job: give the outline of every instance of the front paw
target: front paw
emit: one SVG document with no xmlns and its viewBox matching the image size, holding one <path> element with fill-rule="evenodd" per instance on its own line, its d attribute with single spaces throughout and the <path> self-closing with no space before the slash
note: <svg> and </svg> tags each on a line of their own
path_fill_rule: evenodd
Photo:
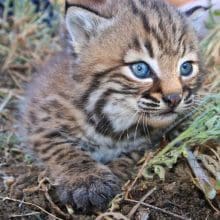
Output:
<svg viewBox="0 0 220 220">
<path fill-rule="evenodd" d="M 118 181 L 117 177 L 112 174 L 111 171 L 103 169 L 102 171 L 95 172 L 91 173 L 87 173 L 85 176 L 81 175 L 77 176 L 71 178 L 71 184 L 69 183 L 58 187 L 58 192 L 60 197 L 62 201 L 66 204 L 68 203 L 72 205 L 75 210 L 81 212 L 85 213 L 89 213 L 97 211 L 101 211 L 106 209 L 109 203 L 120 191 L 119 181 Z"/>
</svg>

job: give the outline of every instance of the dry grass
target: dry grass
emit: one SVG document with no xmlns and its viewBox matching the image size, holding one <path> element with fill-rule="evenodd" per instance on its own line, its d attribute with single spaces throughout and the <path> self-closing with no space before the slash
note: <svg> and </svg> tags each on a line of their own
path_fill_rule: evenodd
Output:
<svg viewBox="0 0 220 220">
<path fill-rule="evenodd" d="M 35 6 L 28 0 L 14 1 L 13 16 L 7 16 L 13 8 L 9 7 L 11 0 L 5 0 L 5 8 L 3 16 L 0 20 L 0 72 L 1 82 L 0 84 L 1 88 L 20 89 L 22 88 L 22 82 L 26 82 L 31 74 L 34 67 L 40 64 L 47 57 L 59 49 L 58 38 L 54 37 L 57 33 L 59 18 L 55 19 L 50 28 L 43 20 L 47 14 L 46 13 L 35 13 Z"/>
</svg>

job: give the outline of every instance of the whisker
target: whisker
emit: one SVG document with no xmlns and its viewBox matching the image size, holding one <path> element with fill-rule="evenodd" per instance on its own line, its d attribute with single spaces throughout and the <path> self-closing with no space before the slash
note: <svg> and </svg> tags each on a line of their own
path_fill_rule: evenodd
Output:
<svg viewBox="0 0 220 220">
<path fill-rule="evenodd" d="M 145 116 L 143 112 L 142 114 L 142 124 L 145 135 L 147 136 L 146 127 L 144 122 Z M 148 141 L 148 138 L 147 139 Z"/>
<path fill-rule="evenodd" d="M 129 139 L 128 130 L 127 128 L 126 130 L 122 131 L 122 132 L 116 143 L 120 142 L 122 136 L 127 130 L 127 141 Z M 138 111 L 137 111 L 132 115 L 131 116 L 132 120 L 131 118 L 132 121 L 136 116 L 138 113 Z M 126 112 L 128 112 L 127 110 Z M 129 118 L 130 118 L 130 117 L 129 116 Z"/>
<path fill-rule="evenodd" d="M 146 126 L 145 126 L 147 130 L 148 139 L 151 145 L 152 145 L 151 137 L 150 134 L 148 124 L 146 122 Z M 144 117 L 146 117 L 144 119 L 149 117 L 144 113 Z"/>
<path fill-rule="evenodd" d="M 139 124 L 141 118 L 141 114 L 138 119 L 137 125 L 135 129 L 134 140 L 134 145 L 135 143 L 136 137 Z"/>
</svg>

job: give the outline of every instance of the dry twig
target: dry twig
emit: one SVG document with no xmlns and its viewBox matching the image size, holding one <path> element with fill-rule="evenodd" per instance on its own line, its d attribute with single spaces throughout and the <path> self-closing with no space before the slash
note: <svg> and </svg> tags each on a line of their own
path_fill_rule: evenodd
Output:
<svg viewBox="0 0 220 220">
<path fill-rule="evenodd" d="M 35 204 L 29 202 L 21 201 L 23 200 L 12 199 L 14 198 L 4 197 L 0 196 L 0 199 L 3 201 L 8 201 L 6 200 L 16 202 L 21 204 L 25 204 L 26 205 L 31 206 L 38 209 L 44 213 L 54 218 L 54 220 L 64 220 L 60 218 L 47 211 L 41 207 Z"/>
<path fill-rule="evenodd" d="M 125 193 L 125 198 L 128 198 L 130 192 L 136 183 L 138 179 L 142 176 L 143 171 L 145 168 L 149 160 L 152 158 L 153 154 L 151 151 L 150 153 L 148 153 L 144 162 L 137 175 L 134 180 L 127 189 Z"/>
<path fill-rule="evenodd" d="M 113 218 L 108 218 L 108 217 L 112 216 L 113 217 L 117 220 L 129 220 L 129 218 L 128 218 L 122 214 L 117 212 L 108 212 L 104 213 L 98 216 L 95 220 L 102 220 L 106 218 L 107 217 L 107 219 L 111 219 Z"/>
<path fill-rule="evenodd" d="M 0 89 L 0 93 L 8 94 L 11 93 L 13 97 L 17 98 L 18 99 L 22 99 L 22 96 L 18 94 L 21 94 L 20 90 L 16 89 L 1 88 Z"/>
<path fill-rule="evenodd" d="M 15 218 L 26 217 L 31 216 L 40 215 L 40 212 L 30 212 L 32 213 L 28 213 L 19 215 L 18 214 L 10 215 L 10 218 Z"/>
<path fill-rule="evenodd" d="M 0 113 L 2 113 L 4 109 L 11 99 L 13 94 L 11 93 L 13 92 L 9 92 L 9 93 L 0 106 Z"/>
<path fill-rule="evenodd" d="M 154 209 L 161 212 L 169 215 L 179 219 L 186 220 L 190 220 L 190 218 L 184 217 L 176 214 L 169 211 L 167 211 L 161 208 L 151 205 L 147 203 L 142 202 L 131 199 L 125 199 L 125 201 L 135 203 L 139 204 L 137 203 L 139 203 L 144 206 L 150 208 Z"/>
<path fill-rule="evenodd" d="M 131 218 L 135 213 L 141 204 L 141 202 L 144 202 L 148 196 L 149 197 L 156 189 L 156 187 L 153 188 L 143 196 L 140 200 L 131 210 L 128 215 L 129 219 L 131 219 Z"/>
<path fill-rule="evenodd" d="M 187 149 L 187 154 L 188 152 L 187 159 L 187 160 L 192 170 L 198 181 L 198 183 L 201 189 L 207 197 L 209 199 L 214 199 L 216 195 L 216 191 L 210 182 L 208 177 L 205 173 L 201 166 L 199 164 L 196 158 L 192 152 L 190 151 L 192 150 Z"/>
<path fill-rule="evenodd" d="M 48 188 L 46 184 L 45 185 L 45 181 L 49 182 L 50 184 L 50 182 L 49 178 L 45 177 L 41 179 L 40 178 L 38 185 L 38 186 L 33 187 L 22 190 L 25 192 L 29 192 L 33 193 L 41 190 L 42 191 L 43 191 L 46 198 L 50 204 L 53 210 L 58 214 L 64 217 L 66 218 L 64 219 L 70 219 L 71 217 L 71 216 L 63 212 L 53 201 L 50 196 L 48 192 Z"/>
<path fill-rule="evenodd" d="M 220 214 L 220 210 L 213 205 L 210 199 L 206 198 L 208 197 L 206 195 L 205 198 L 211 207 L 215 212 Z M 188 172 L 191 178 L 193 183 L 194 183 L 197 188 L 201 190 L 201 188 L 199 184 L 197 182 L 199 181 L 195 181 L 195 179 L 192 174 L 191 172 Z"/>
<path fill-rule="evenodd" d="M 45 188 L 44 193 L 46 198 L 49 202 L 50 203 L 53 210 L 55 210 L 56 213 L 64 217 L 66 218 L 64 219 L 70 219 L 71 217 L 70 215 L 65 213 L 54 203 L 49 194 L 48 191 L 47 187 L 45 185 Z"/>
</svg>

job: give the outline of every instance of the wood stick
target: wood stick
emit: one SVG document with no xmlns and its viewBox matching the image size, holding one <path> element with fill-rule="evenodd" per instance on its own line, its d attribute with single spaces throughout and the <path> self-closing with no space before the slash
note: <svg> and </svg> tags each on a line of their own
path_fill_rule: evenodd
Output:
<svg viewBox="0 0 220 220">
<path fill-rule="evenodd" d="M 176 214 L 169 211 L 167 211 L 161 208 L 148 204 L 149 203 L 140 202 L 141 206 L 142 205 L 146 207 L 154 209 L 161 212 L 169 215 L 179 219 L 186 220 L 191 220 L 190 218 L 184 217 Z M 139 203 L 139 201 L 138 201 L 131 199 L 125 199 L 125 201 L 135 203 Z"/>
<path fill-rule="evenodd" d="M 139 202 L 132 208 L 128 215 L 128 218 L 131 219 L 131 218 L 135 213 L 141 204 L 141 202 L 144 202 L 148 196 L 149 197 L 156 189 L 156 187 L 153 188 L 143 196 Z"/>
<path fill-rule="evenodd" d="M 142 176 L 143 171 L 145 168 L 150 159 L 152 158 L 153 154 L 151 151 L 146 157 L 145 161 L 139 171 L 136 177 L 129 187 L 128 188 L 125 193 L 125 198 L 128 198 L 130 192 L 139 178 Z"/>
<path fill-rule="evenodd" d="M 51 213 L 50 213 L 41 207 L 37 205 L 32 203 L 19 200 L 7 197 L 4 197 L 0 196 L 0 199 L 2 199 L 2 201 L 6 201 L 6 200 L 15 202 L 25 204 L 33 207 L 38 209 L 44 213 L 52 217 L 54 218 L 52 219 L 59 220 L 64 220 L 56 216 Z"/>
<path fill-rule="evenodd" d="M 9 93 L 0 106 L 0 113 L 2 113 L 4 109 L 11 99 L 12 97 L 12 92 L 9 92 Z"/>
<path fill-rule="evenodd" d="M 217 194 L 215 189 L 210 182 L 209 179 L 202 168 L 198 162 L 196 158 L 192 152 L 192 151 L 186 148 L 187 152 L 187 160 L 192 170 L 198 181 L 198 183 L 201 189 L 207 197 L 209 199 L 214 199 L 216 195 Z"/>
</svg>

